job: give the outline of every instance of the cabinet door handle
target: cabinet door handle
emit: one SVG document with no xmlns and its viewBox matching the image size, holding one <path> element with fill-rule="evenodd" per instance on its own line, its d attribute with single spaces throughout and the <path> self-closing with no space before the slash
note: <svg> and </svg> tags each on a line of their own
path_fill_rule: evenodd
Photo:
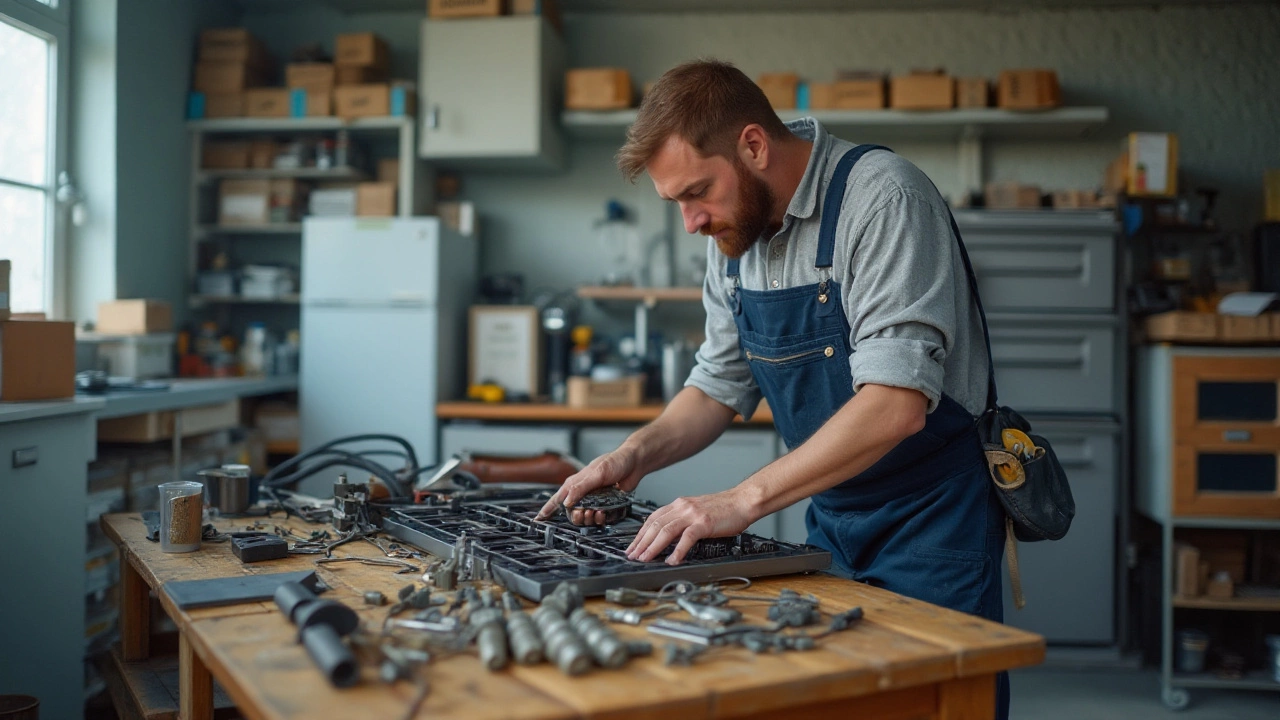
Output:
<svg viewBox="0 0 1280 720">
<path fill-rule="evenodd" d="M 12 467 L 16 469 L 29 466 L 36 465 L 38 461 L 38 446 L 31 446 L 29 447 L 15 449 L 12 454 Z"/>
<path fill-rule="evenodd" d="M 440 114 L 439 105 L 433 103 L 430 107 L 427 116 L 427 126 L 431 129 L 439 129 L 439 124 Z"/>
<path fill-rule="evenodd" d="M 1247 443 L 1252 441 L 1252 433 L 1248 430 L 1224 430 L 1223 437 L 1224 442 L 1236 442 Z"/>
</svg>

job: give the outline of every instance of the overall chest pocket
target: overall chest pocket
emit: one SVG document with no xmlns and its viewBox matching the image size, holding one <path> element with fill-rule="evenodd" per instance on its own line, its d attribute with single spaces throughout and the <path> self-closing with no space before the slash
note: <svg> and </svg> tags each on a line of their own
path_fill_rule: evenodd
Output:
<svg viewBox="0 0 1280 720">
<path fill-rule="evenodd" d="M 751 333 L 740 334 L 743 353 L 756 380 L 772 409 L 776 427 L 789 446 L 793 447 L 803 442 L 852 396 L 852 384 L 845 338 L 840 330 L 825 330 L 817 333 L 766 340 Z"/>
</svg>

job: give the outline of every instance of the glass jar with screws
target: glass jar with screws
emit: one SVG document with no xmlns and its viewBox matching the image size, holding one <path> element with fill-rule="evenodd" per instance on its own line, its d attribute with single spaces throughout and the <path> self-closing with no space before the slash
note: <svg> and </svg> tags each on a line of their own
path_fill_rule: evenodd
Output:
<svg viewBox="0 0 1280 720">
<path fill-rule="evenodd" d="M 160 484 L 160 543 L 162 552 L 177 553 L 191 552 L 200 549 L 203 521 L 203 483 L 184 480 Z"/>
</svg>

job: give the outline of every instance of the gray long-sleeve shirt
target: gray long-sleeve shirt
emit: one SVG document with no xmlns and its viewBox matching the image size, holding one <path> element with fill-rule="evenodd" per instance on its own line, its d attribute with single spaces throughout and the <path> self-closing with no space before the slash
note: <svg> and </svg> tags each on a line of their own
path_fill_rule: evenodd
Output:
<svg viewBox="0 0 1280 720">
<path fill-rule="evenodd" d="M 944 392 L 977 416 L 984 407 L 987 390 L 987 354 L 980 321 L 950 224 L 948 208 L 926 175 L 906 159 L 888 152 L 872 152 L 861 158 L 851 171 L 838 221 L 831 280 L 840 285 L 843 308 L 851 328 L 849 365 L 854 392 L 869 383 L 920 390 L 928 399 L 928 412 L 933 412 Z M 855 144 L 831 137 L 815 119 L 803 118 L 786 124 L 795 135 L 814 143 L 805 173 L 789 204 L 780 230 L 771 238 L 763 237 L 740 260 L 740 283 L 745 289 L 768 291 L 818 283 L 821 279 L 815 265 L 821 215 L 818 209 L 839 158 Z M 708 239 L 708 269 L 702 298 L 706 312 L 706 339 L 696 355 L 697 364 L 686 382 L 749 419 L 762 396 L 739 346 L 738 334 L 728 302 L 731 283 L 725 276 L 727 258 Z"/>
</svg>

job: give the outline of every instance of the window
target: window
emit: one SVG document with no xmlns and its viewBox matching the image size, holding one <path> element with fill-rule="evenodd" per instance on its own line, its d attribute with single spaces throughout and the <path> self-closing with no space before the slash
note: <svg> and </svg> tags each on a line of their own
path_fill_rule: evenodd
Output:
<svg viewBox="0 0 1280 720">
<path fill-rule="evenodd" d="M 57 212 L 55 179 L 63 169 L 59 124 L 65 91 L 65 70 L 66 34 L 65 11 L 52 1 L 38 4 L 29 0 L 0 0 L 0 98 L 5 98 L 0 104 L 0 257 L 12 261 L 9 304 L 14 312 L 44 312 L 57 316 L 62 308 L 61 268 L 63 223 Z"/>
</svg>

